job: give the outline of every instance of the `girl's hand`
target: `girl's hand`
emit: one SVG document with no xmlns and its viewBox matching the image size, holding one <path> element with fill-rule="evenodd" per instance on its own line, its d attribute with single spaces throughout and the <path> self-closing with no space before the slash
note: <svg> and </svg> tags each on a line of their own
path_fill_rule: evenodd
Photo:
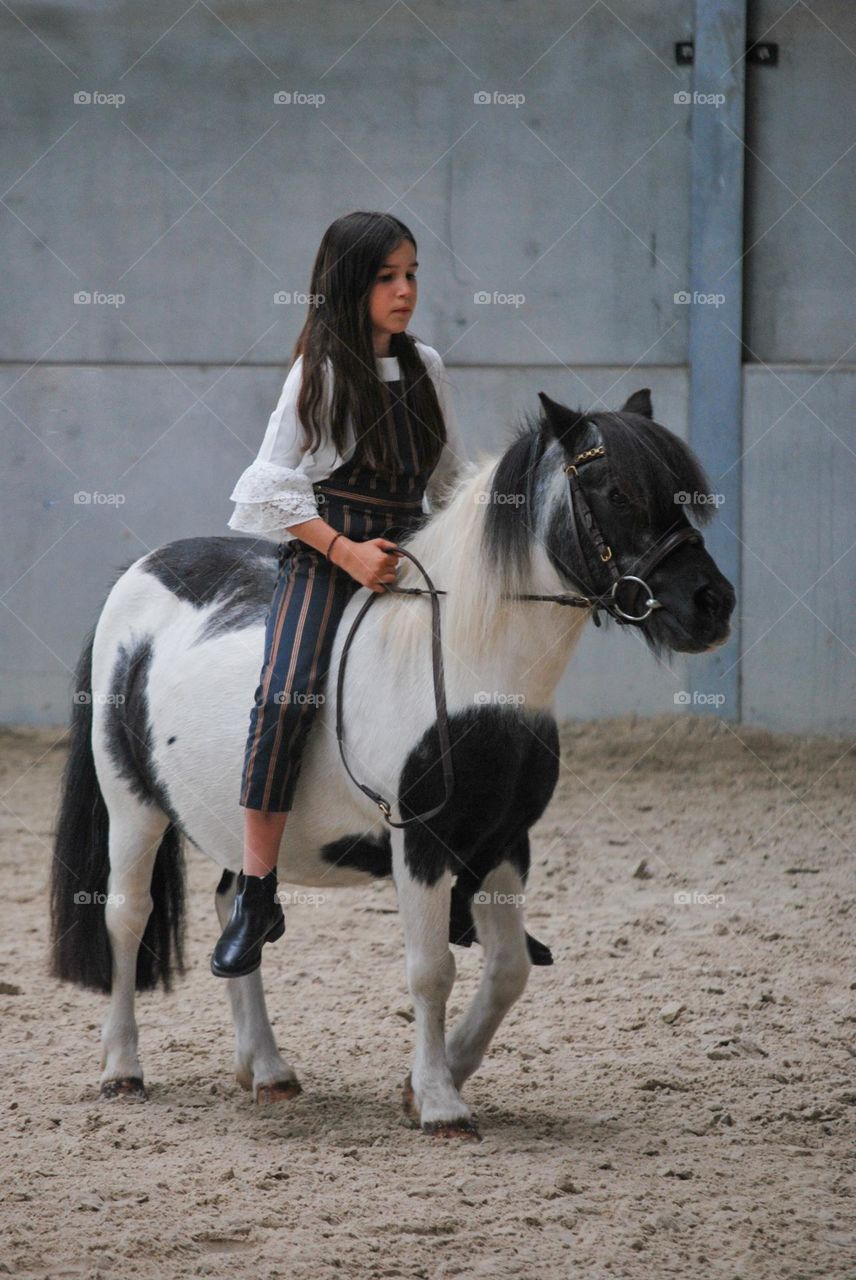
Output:
<svg viewBox="0 0 856 1280">
<path fill-rule="evenodd" d="M 388 539 L 380 537 L 360 542 L 341 537 L 336 542 L 332 552 L 332 559 L 360 584 L 378 593 L 385 591 L 385 583 L 395 582 L 395 569 L 401 553 L 395 550 L 396 544 Z"/>
</svg>

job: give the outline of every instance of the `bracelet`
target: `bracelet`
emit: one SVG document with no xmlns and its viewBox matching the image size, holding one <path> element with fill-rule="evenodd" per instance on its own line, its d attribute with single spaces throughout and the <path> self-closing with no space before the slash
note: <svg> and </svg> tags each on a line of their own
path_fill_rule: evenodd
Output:
<svg viewBox="0 0 856 1280">
<path fill-rule="evenodd" d="M 326 553 L 326 558 L 330 561 L 330 553 L 335 542 L 340 536 L 343 536 L 341 531 L 336 533 L 328 546 Z"/>
</svg>

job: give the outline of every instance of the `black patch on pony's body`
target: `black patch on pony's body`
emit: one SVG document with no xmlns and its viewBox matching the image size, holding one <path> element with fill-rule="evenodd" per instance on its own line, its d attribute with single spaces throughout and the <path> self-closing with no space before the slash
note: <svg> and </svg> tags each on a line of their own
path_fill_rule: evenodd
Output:
<svg viewBox="0 0 856 1280">
<path fill-rule="evenodd" d="M 147 689 L 153 650 L 151 637 L 145 637 L 128 646 L 118 644 L 109 691 L 110 699 L 104 721 L 107 749 L 116 772 L 126 781 L 134 795 L 142 801 L 154 802 L 171 818 L 175 818 L 165 788 L 158 784 L 152 760 L 152 734 L 148 706 Z"/>
<path fill-rule="evenodd" d="M 505 860 L 511 861 L 525 880 L 529 865 L 528 830 L 543 813 L 555 789 L 559 768 L 559 739 L 555 720 L 548 712 L 528 713 L 508 706 L 479 705 L 448 717 L 455 785 L 452 801 L 434 817 L 406 829 L 405 853 L 408 869 L 416 880 L 432 886 L 448 868 L 460 882 L 474 893 L 488 873 Z M 444 790 L 439 739 L 436 723 L 425 733 L 406 758 L 399 780 L 398 795 L 402 819 L 428 810 L 442 801 Z"/>
<path fill-rule="evenodd" d="M 217 605 L 196 640 L 198 644 L 225 632 L 263 622 L 273 594 L 278 572 L 278 548 L 275 542 L 247 537 L 216 536 L 176 540 L 153 552 L 142 561 L 140 567 L 153 576 L 178 598 L 200 609 Z"/>
<path fill-rule="evenodd" d="M 361 834 L 349 835 L 323 845 L 320 850 L 321 859 L 333 866 L 343 866 L 355 869 L 375 878 L 386 878 L 391 876 L 392 872 L 391 838 L 388 832 L 383 832 L 379 840 Z"/>
<path fill-rule="evenodd" d="M 153 760 L 154 735 L 149 712 L 148 687 L 153 651 L 151 637 L 144 637 L 127 648 L 119 642 L 110 685 L 111 700 L 104 724 L 107 750 L 116 771 L 140 800 L 155 804 L 169 818 L 172 825 L 196 847 L 200 847 L 183 825 L 172 803 L 167 786 L 158 775 Z"/>
</svg>

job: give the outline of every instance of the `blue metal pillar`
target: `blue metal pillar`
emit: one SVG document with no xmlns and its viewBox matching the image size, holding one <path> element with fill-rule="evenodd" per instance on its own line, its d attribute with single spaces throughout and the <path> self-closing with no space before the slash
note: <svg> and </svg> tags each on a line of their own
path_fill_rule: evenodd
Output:
<svg viewBox="0 0 856 1280">
<path fill-rule="evenodd" d="M 691 107 L 691 175 L 689 365 L 689 440 L 709 475 L 719 505 L 717 518 L 704 534 L 709 550 L 739 595 L 730 640 L 712 654 L 690 659 L 691 683 L 699 692 L 724 694 L 723 705 L 701 700 L 692 710 L 712 713 L 736 722 L 741 716 L 740 624 L 742 543 L 741 480 L 743 375 L 742 366 L 743 210 L 746 0 L 695 0 L 693 95 Z"/>
</svg>

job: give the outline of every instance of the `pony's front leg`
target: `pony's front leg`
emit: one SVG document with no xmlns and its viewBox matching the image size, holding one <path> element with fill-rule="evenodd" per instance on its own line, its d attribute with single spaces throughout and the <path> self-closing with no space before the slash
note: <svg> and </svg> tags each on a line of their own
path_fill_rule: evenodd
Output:
<svg viewBox="0 0 856 1280">
<path fill-rule="evenodd" d="M 418 1116 L 424 1131 L 441 1137 L 460 1136 L 479 1137 L 469 1108 L 459 1095 L 446 1060 L 445 1035 L 445 1007 L 455 979 L 455 962 L 449 947 L 449 926 L 451 874 L 445 869 L 431 883 L 426 882 L 421 868 L 431 864 L 445 865 L 445 850 L 439 849 L 435 860 L 423 846 L 432 838 L 424 827 L 415 835 L 392 829 L 393 871 L 404 934 L 407 980 L 414 1008 L 416 1043 L 410 1079 L 405 1087 L 405 1105 Z M 419 866 L 420 876 L 413 875 L 412 865 Z"/>
<path fill-rule="evenodd" d="M 449 1038 L 447 1053 L 449 1065 L 455 1085 L 460 1088 L 480 1064 L 491 1040 L 506 1014 L 525 989 L 531 965 L 528 953 L 522 906 L 524 886 L 519 872 L 509 862 L 504 862 L 485 878 L 479 892 L 473 896 L 472 911 L 478 937 L 484 952 L 484 968 L 481 982 L 473 1001 Z"/>
<path fill-rule="evenodd" d="M 235 1074 L 240 1087 L 253 1092 L 256 1103 L 263 1105 L 292 1099 L 302 1092 L 295 1070 L 280 1056 L 267 1013 L 262 978 L 262 967 L 248 975 L 226 979 L 235 1032 Z M 216 892 L 215 903 L 221 928 L 225 927 L 230 916 L 237 885 L 236 877 L 231 873 L 225 873 Z"/>
</svg>

